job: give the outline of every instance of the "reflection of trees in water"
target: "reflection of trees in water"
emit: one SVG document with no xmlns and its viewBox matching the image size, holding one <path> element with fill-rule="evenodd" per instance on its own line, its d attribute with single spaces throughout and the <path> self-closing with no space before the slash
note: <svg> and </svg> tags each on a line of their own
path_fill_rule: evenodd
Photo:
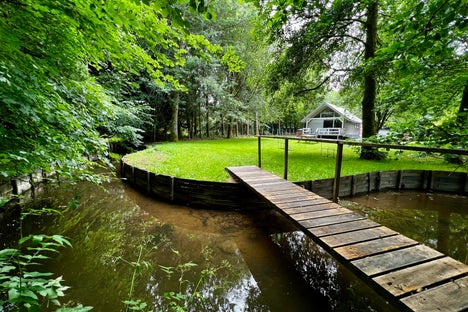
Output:
<svg viewBox="0 0 468 312">
<path fill-rule="evenodd" d="M 296 268 L 313 290 L 317 291 L 323 296 L 327 298 L 330 303 L 340 297 L 340 287 L 337 280 L 338 270 L 338 265 L 334 259 L 322 248 L 315 243 L 301 232 L 291 232 L 271 235 L 273 240 L 293 262 Z"/>
<path fill-rule="evenodd" d="M 287 257 L 291 259 L 292 263 L 311 287 L 313 291 L 319 292 L 325 299 L 328 303 L 328 309 L 334 311 L 398 311 L 368 286 L 358 279 L 347 269 L 340 264 L 322 248 L 302 232 L 291 232 L 272 235 L 272 239 L 282 250 Z"/>
<path fill-rule="evenodd" d="M 182 293 L 186 296 L 186 299 L 178 303 L 185 307 L 185 311 L 269 311 L 269 309 L 259 302 L 259 298 L 261 294 L 260 290 L 255 280 L 246 267 L 239 263 L 224 268 L 209 276 L 201 281 L 200 289 L 196 289 L 202 275 L 202 269 L 209 269 L 210 263 L 201 263 L 199 269 L 198 267 L 186 275 L 186 281 L 183 285 Z M 172 285 L 169 284 L 160 277 L 154 278 L 146 285 L 153 299 L 151 307 L 157 311 L 169 311 L 170 301 L 166 299 L 162 296 L 165 291 L 178 291 L 178 276 L 174 276 Z M 195 292 L 198 293 L 191 300 L 189 299 Z"/>
</svg>

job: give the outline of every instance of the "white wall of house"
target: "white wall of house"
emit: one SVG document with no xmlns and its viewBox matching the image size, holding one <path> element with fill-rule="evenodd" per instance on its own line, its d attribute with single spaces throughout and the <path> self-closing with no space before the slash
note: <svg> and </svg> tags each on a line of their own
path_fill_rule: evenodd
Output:
<svg viewBox="0 0 468 312">
<path fill-rule="evenodd" d="M 323 128 L 323 120 L 321 119 L 311 119 L 307 124 L 307 128 L 310 128 L 312 134 L 315 133 L 316 129 L 319 128 Z"/>
<path fill-rule="evenodd" d="M 360 138 L 361 136 L 361 126 L 362 125 L 349 122 L 348 121 L 345 125 L 345 134 L 347 137 L 354 138 Z"/>
</svg>

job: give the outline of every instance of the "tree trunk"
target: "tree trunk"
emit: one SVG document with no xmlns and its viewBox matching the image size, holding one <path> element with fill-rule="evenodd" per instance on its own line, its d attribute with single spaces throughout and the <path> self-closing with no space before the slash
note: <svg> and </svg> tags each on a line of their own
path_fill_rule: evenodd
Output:
<svg viewBox="0 0 468 312">
<path fill-rule="evenodd" d="M 467 81 L 464 88 L 464 89 L 461 102 L 459 108 L 459 110 L 457 116 L 457 125 L 459 125 L 461 129 L 465 129 L 468 125 L 468 79 Z"/>
<path fill-rule="evenodd" d="M 374 71 L 373 69 L 366 69 L 364 77 L 364 88 L 362 104 L 362 137 L 367 138 L 376 134 L 375 109 L 375 103 L 377 84 Z M 366 18 L 367 16 L 366 29 L 366 40 L 364 56 L 364 61 L 367 63 L 375 57 L 377 34 L 378 5 L 378 1 L 372 1 L 367 7 Z M 360 158 L 367 159 L 374 159 L 379 158 L 376 150 L 362 147 Z"/>
<path fill-rule="evenodd" d="M 224 135 L 225 131 L 224 118 L 222 114 L 221 115 L 220 117 L 221 121 L 221 136 L 224 137 L 225 133 Z"/>
<path fill-rule="evenodd" d="M 227 129 L 226 133 L 227 131 L 227 138 L 229 139 L 233 137 L 232 120 L 232 119 L 230 116 L 228 119 Z"/>
<path fill-rule="evenodd" d="M 169 131 L 169 136 L 168 140 L 172 142 L 177 142 L 179 138 L 178 133 L 178 119 L 180 96 L 178 92 L 175 92 L 171 97 L 171 123 Z"/>
</svg>

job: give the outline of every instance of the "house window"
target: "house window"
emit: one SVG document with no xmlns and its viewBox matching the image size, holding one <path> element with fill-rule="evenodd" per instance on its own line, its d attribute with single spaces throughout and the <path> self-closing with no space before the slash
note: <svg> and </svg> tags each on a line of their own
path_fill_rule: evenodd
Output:
<svg viewBox="0 0 468 312">
<path fill-rule="evenodd" d="M 323 123 L 323 127 L 326 128 L 331 128 L 335 127 L 333 125 L 333 120 L 329 119 L 331 120 L 324 120 Z"/>
<path fill-rule="evenodd" d="M 320 118 L 325 118 L 336 117 L 335 112 L 330 110 L 326 110 L 320 113 Z"/>
<path fill-rule="evenodd" d="M 323 128 L 342 128 L 342 121 L 339 119 L 325 119 L 327 120 L 323 120 Z"/>
</svg>

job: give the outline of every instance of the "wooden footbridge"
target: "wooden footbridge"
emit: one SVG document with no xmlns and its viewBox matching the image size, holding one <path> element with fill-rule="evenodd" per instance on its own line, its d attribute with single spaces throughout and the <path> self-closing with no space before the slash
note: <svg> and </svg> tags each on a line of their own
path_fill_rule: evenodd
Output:
<svg viewBox="0 0 468 312">
<path fill-rule="evenodd" d="M 354 212 L 255 166 L 227 167 L 230 174 L 266 200 L 297 225 L 310 237 L 358 276 L 370 284 L 388 300 L 394 303 L 403 310 L 414 311 L 468 311 L 468 266 L 362 216 Z"/>
</svg>

